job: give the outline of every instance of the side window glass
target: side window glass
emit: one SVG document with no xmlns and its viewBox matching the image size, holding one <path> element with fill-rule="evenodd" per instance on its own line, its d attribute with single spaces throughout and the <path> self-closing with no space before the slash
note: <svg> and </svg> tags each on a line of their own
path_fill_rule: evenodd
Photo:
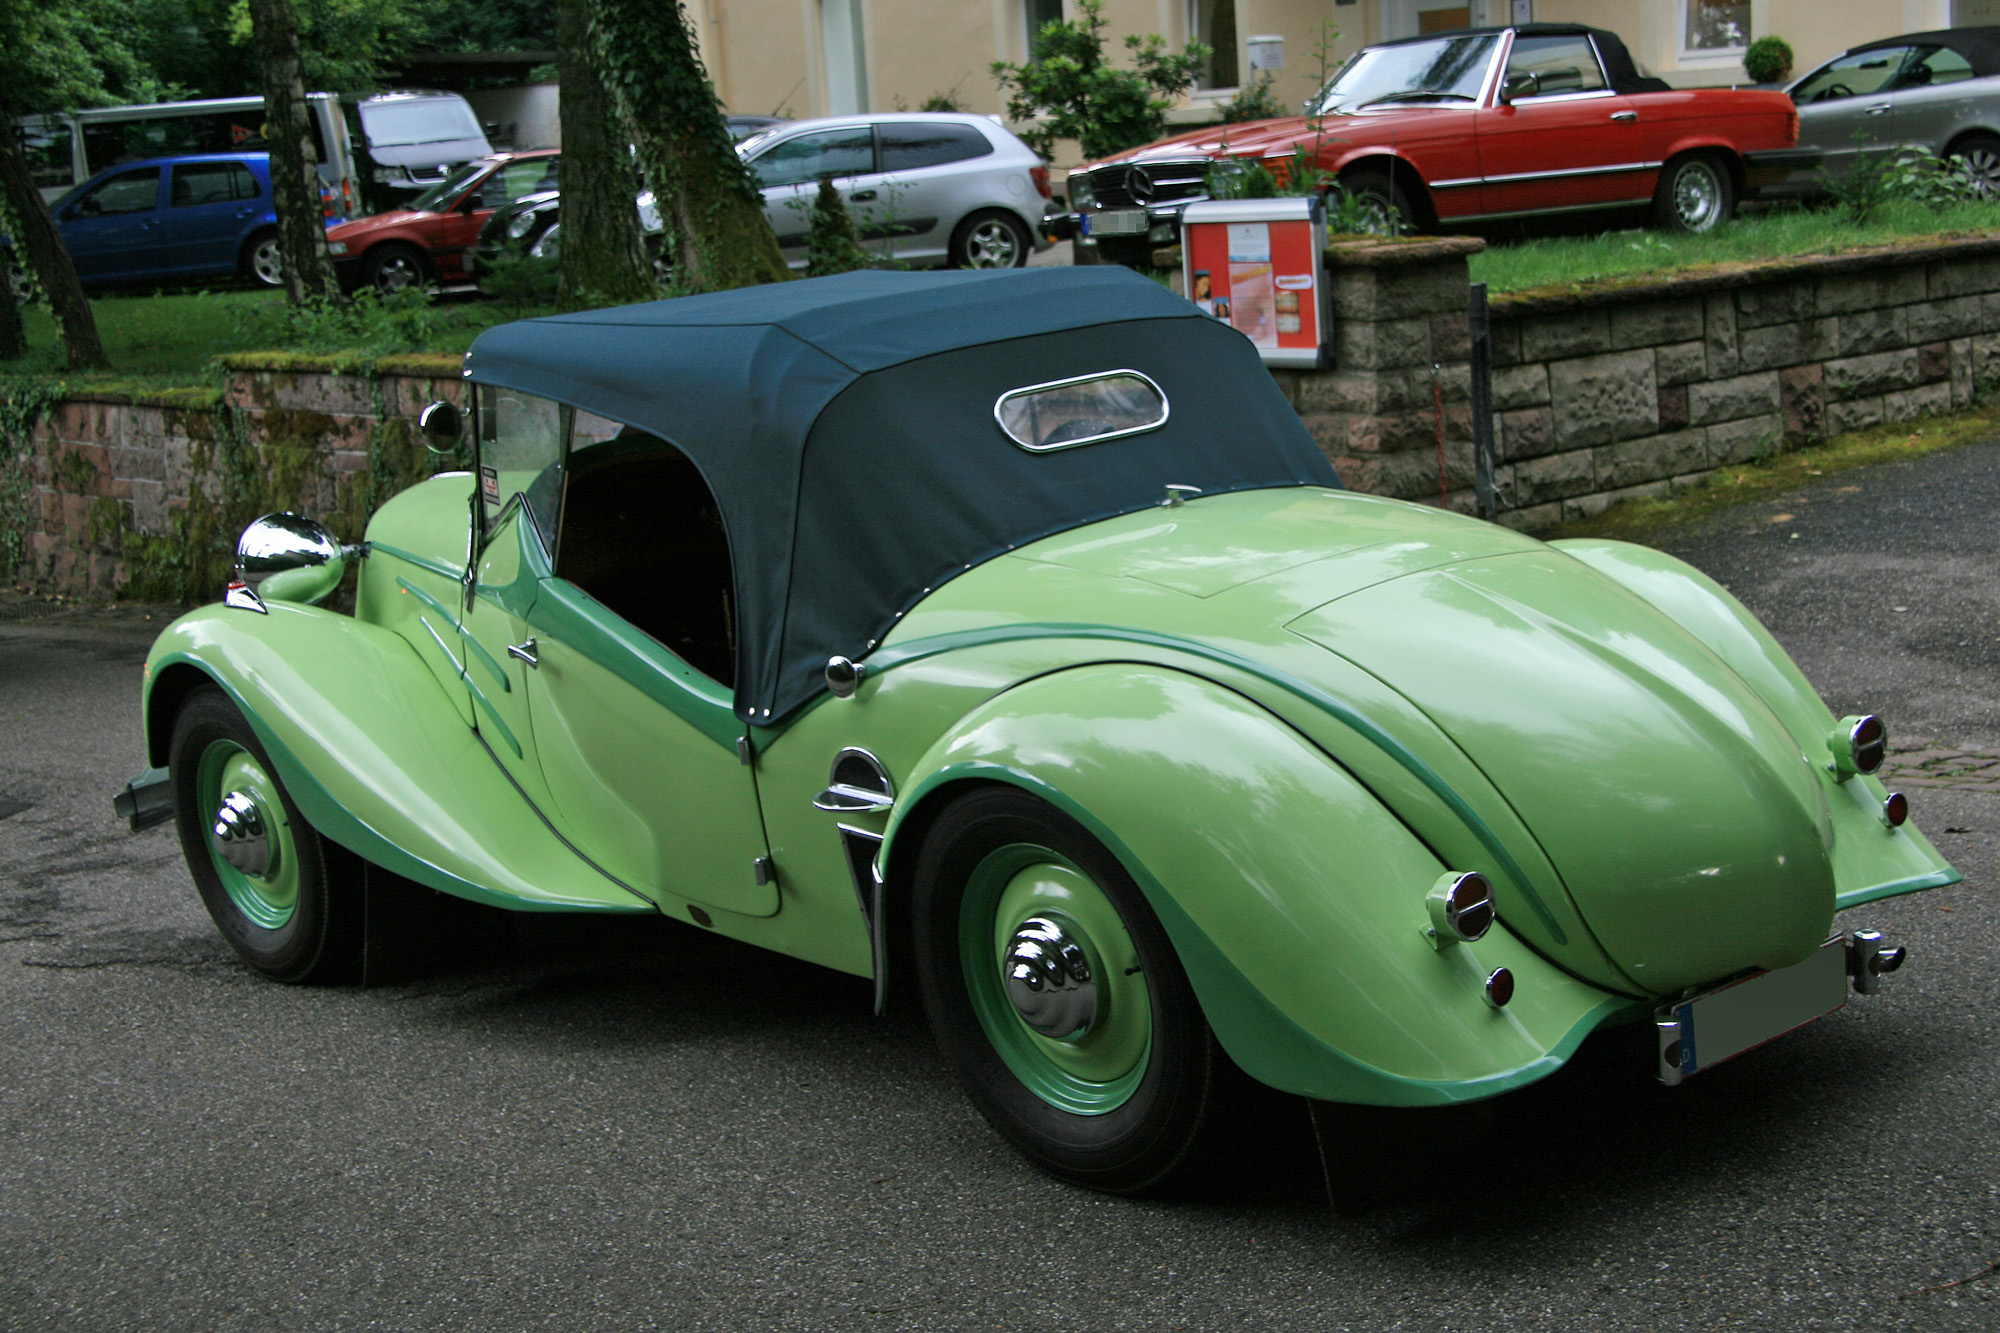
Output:
<svg viewBox="0 0 2000 1333">
<path fill-rule="evenodd" d="M 260 194 L 257 183 L 246 167 L 238 162 L 186 164 L 174 167 L 170 199 L 171 207 L 186 207 L 254 199 Z"/>
<path fill-rule="evenodd" d="M 1542 37 L 1517 37 L 1509 57 L 1505 86 L 1508 97 L 1518 99 L 1601 90 L 1606 87 L 1594 47 L 1585 35 L 1562 35 Z"/>
<path fill-rule="evenodd" d="M 1912 53 L 1911 48 L 1889 48 L 1864 51 L 1841 57 L 1813 74 L 1791 91 L 1794 101 L 1800 105 L 1840 100 L 1848 97 L 1869 95 L 1885 90 Z"/>
<path fill-rule="evenodd" d="M 727 538 L 714 496 L 695 465 L 669 441 L 606 418 L 577 410 L 571 427 L 566 489 L 555 557 L 555 571 L 703 674 L 724 685 L 733 684 L 735 644 L 732 569 Z"/>
<path fill-rule="evenodd" d="M 1950 49 L 1940 47 L 1929 51 L 1904 71 L 1897 84 L 1898 90 L 1957 82 L 1975 77 L 1975 72 L 1965 57 Z"/>
<path fill-rule="evenodd" d="M 159 168 L 148 168 L 111 177 L 79 200 L 77 211 L 86 216 L 125 214 L 152 210 L 158 205 Z"/>
<path fill-rule="evenodd" d="M 481 188 L 485 206 L 496 207 L 513 201 L 525 195 L 558 188 L 557 166 L 559 158 L 509 163 Z"/>
<path fill-rule="evenodd" d="M 484 513 L 484 530 L 490 534 L 510 505 L 517 501 L 527 510 L 546 546 L 553 531 L 561 489 L 562 408 L 557 403 L 513 390 L 481 385 L 477 387 L 479 426 L 479 481 Z"/>
<path fill-rule="evenodd" d="M 800 184 L 816 180 L 825 175 L 843 177 L 874 172 L 873 132 L 867 125 L 852 128 L 801 135 L 775 144 L 751 160 L 751 166 L 763 187 Z"/>
<path fill-rule="evenodd" d="M 948 123 L 930 124 L 899 123 L 881 126 L 882 171 L 908 170 L 939 165 L 986 156 L 993 152 L 992 146 L 980 132 L 972 126 Z"/>
</svg>

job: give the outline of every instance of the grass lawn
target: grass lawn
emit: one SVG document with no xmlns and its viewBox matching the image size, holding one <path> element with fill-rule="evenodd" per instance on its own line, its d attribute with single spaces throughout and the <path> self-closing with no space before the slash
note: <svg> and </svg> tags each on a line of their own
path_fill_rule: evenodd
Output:
<svg viewBox="0 0 2000 1333">
<path fill-rule="evenodd" d="M 1706 235 L 1674 235 L 1648 230 L 1616 231 L 1593 237 L 1551 237 L 1493 246 L 1470 259 L 1471 280 L 1487 282 L 1490 294 L 1573 289 L 1587 284 L 1729 268 L 1757 261 L 1842 253 L 1886 244 L 2000 236 L 2000 204 L 1981 202 L 1939 206 L 1896 201 L 1883 207 L 1867 223 L 1855 223 L 1839 211 L 1788 208 L 1739 217 Z"/>
<path fill-rule="evenodd" d="M 221 354 L 279 349 L 307 352 L 351 351 L 386 355 L 419 351 L 458 355 L 486 328 L 517 318 L 551 312 L 548 306 L 524 307 L 452 296 L 426 305 L 415 300 L 367 308 L 347 320 L 307 320 L 287 329 L 283 296 L 272 290 L 213 289 L 111 294 L 90 302 L 112 371 L 82 375 L 65 373 L 46 302 L 23 310 L 30 353 L 17 363 L 0 363 L 0 394 L 6 378 L 17 375 L 58 377 L 75 386 L 109 392 L 211 386 L 217 382 L 210 360 Z"/>
</svg>

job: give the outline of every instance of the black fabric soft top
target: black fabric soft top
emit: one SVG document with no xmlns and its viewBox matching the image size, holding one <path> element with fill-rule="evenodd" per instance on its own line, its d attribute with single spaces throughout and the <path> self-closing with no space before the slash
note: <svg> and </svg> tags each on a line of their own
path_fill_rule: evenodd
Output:
<svg viewBox="0 0 2000 1333">
<path fill-rule="evenodd" d="M 1611 31 L 1578 24 L 1546 23 L 1529 23 L 1515 26 L 1512 31 L 1523 37 L 1587 34 L 1593 39 L 1604 64 L 1607 82 L 1613 91 L 1622 95 L 1638 93 L 1671 91 L 1671 86 L 1663 80 L 1642 75 L 1621 38 Z M 1496 34 L 1510 30 L 1503 27 L 1487 27 L 1428 33 L 1379 44 L 1389 46 L 1431 41 L 1444 37 L 1481 33 Z"/>
<path fill-rule="evenodd" d="M 824 663 L 835 653 L 861 660 L 921 597 L 969 567 L 1043 536 L 1158 503 L 1171 482 L 1210 492 L 1339 481 L 1247 339 L 1152 281 L 1119 267 L 940 273 L 868 271 L 507 324 L 483 333 L 465 359 L 467 377 L 580 407 L 660 436 L 687 453 L 714 492 L 729 535 L 737 604 L 736 712 L 754 726 L 778 723 L 824 690 Z M 993 415 L 999 394 L 1031 385 L 1128 368 L 1152 377 L 1168 397 L 1169 419 L 1155 430 L 1046 453 L 1025 451 L 1004 434 Z"/>
<path fill-rule="evenodd" d="M 1982 26 L 1906 34 L 1862 44 L 1842 54 L 1847 55 L 1878 49 L 1911 46 L 1941 46 L 1951 49 L 1966 59 L 1973 69 L 1976 77 L 1984 77 L 2000 73 L 2000 27 Z"/>
</svg>

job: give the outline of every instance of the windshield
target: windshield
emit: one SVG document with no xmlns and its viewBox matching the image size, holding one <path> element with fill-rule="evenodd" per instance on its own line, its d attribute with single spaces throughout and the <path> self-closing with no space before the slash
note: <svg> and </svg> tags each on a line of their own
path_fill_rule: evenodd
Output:
<svg viewBox="0 0 2000 1333">
<path fill-rule="evenodd" d="M 475 159 L 456 168 L 442 181 L 421 193 L 407 207 L 415 211 L 440 211 L 490 168 L 493 164 L 487 159 Z"/>
<path fill-rule="evenodd" d="M 482 131 L 468 104 L 456 97 L 414 99 L 380 103 L 362 103 L 359 111 L 370 147 L 396 147 L 481 138 Z"/>
<path fill-rule="evenodd" d="M 1479 98 L 1498 38 L 1496 34 L 1479 34 L 1364 49 L 1341 68 L 1322 93 L 1317 106 L 1318 112 L 1355 111 L 1372 103 L 1475 102 Z"/>
</svg>

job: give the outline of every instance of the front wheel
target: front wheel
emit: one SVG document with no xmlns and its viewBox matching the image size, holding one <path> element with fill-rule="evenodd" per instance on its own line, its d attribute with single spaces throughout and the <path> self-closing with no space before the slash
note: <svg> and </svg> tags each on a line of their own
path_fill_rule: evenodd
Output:
<svg viewBox="0 0 2000 1333">
<path fill-rule="evenodd" d="M 1412 234 L 1418 230 L 1418 218 L 1411 200 L 1392 176 L 1376 171 L 1357 171 L 1341 181 L 1328 195 L 1326 212 L 1328 233 L 1394 236 Z"/>
<path fill-rule="evenodd" d="M 1033 1161 L 1064 1180 L 1115 1193 L 1136 1193 L 1172 1184 L 1196 1169 L 1218 1121 L 1218 1082 L 1231 1068 L 1215 1040 L 1165 933 L 1123 865 L 1077 821 L 1017 788 L 992 786 L 964 796 L 942 812 L 922 847 L 916 872 L 913 930 L 926 1013 L 941 1048 L 984 1117 Z"/>
<path fill-rule="evenodd" d="M 1661 174 L 1654 201 L 1655 222 L 1662 230 L 1693 234 L 1710 232 L 1732 216 L 1735 202 L 1733 178 L 1727 167 L 1715 157 L 1696 155 L 1681 158 L 1669 163 Z"/>
<path fill-rule="evenodd" d="M 988 211 L 972 215 L 960 224 L 951 241 L 950 262 L 953 267 L 976 269 L 1005 269 L 1025 266 L 1032 251 L 1032 240 L 1024 224 L 1012 214 L 999 211 Z"/>
<path fill-rule="evenodd" d="M 296 809 L 246 718 L 221 690 L 208 686 L 191 693 L 177 716 L 168 761 L 177 829 L 189 870 L 205 905 L 225 939 L 249 967 L 279 982 L 321 982 L 347 979 L 360 957 L 363 907 L 357 862 L 343 849 L 325 842 Z"/>
<path fill-rule="evenodd" d="M 425 287 L 431 280 L 430 267 L 425 255 L 413 247 L 399 244 L 389 244 L 371 250 L 362 262 L 362 282 L 382 295 L 389 295 L 413 288 Z"/>
</svg>

